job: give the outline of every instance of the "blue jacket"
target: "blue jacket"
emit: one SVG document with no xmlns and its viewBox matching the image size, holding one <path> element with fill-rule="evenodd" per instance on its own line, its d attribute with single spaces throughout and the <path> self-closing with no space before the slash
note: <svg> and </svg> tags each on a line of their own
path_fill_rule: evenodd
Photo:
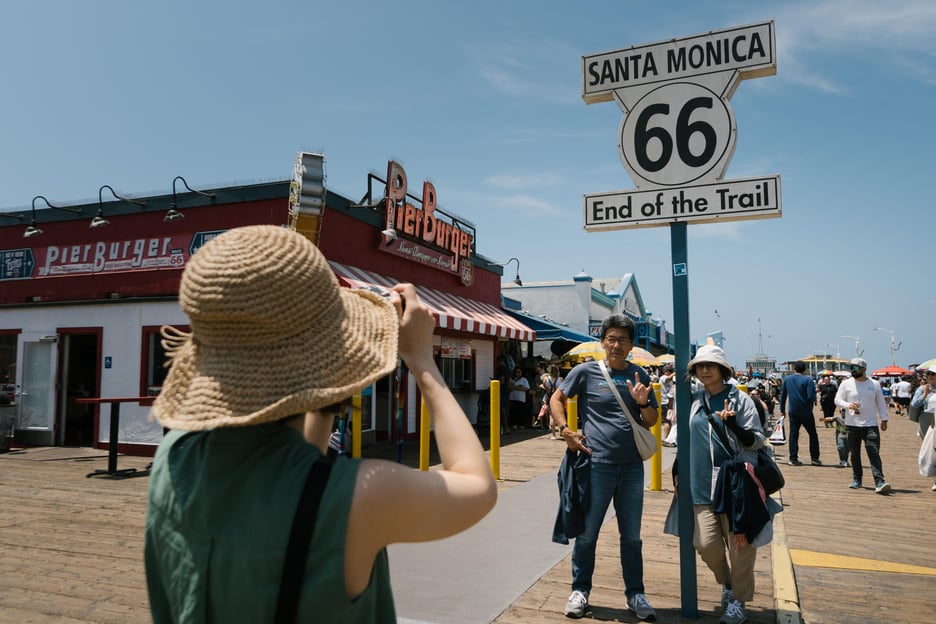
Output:
<svg viewBox="0 0 936 624">
<path fill-rule="evenodd" d="M 761 499 L 759 487 L 747 469 L 744 460 L 734 457 L 724 462 L 721 466 L 717 481 L 713 498 L 713 513 L 726 515 L 730 529 L 733 534 L 744 534 L 749 543 L 753 543 L 755 538 L 771 520 L 771 514 L 765 499 Z"/>
<path fill-rule="evenodd" d="M 584 452 L 574 452 L 567 449 L 559 469 L 557 476 L 560 497 L 560 501 L 552 537 L 553 542 L 563 544 L 569 544 L 569 537 L 575 537 L 584 531 L 585 525 L 585 515 L 589 505 L 590 456 Z"/>
</svg>

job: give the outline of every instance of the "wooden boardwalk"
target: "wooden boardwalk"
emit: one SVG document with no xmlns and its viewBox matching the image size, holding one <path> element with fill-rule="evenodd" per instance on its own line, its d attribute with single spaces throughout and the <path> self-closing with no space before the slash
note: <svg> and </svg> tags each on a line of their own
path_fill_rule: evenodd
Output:
<svg viewBox="0 0 936 624">
<path fill-rule="evenodd" d="M 882 452 L 885 474 L 895 490 L 885 497 L 869 489 L 850 491 L 851 470 L 837 468 L 833 429 L 819 428 L 825 466 L 783 467 L 788 486 L 782 491 L 784 531 L 771 547 L 760 548 L 756 569 L 758 594 L 749 606 L 750 623 L 795 622 L 800 610 L 806 624 L 842 624 L 884 622 L 907 624 L 931 622 L 936 611 L 936 547 L 932 527 L 936 493 L 930 491 L 931 480 L 919 477 L 915 463 L 920 440 L 904 417 L 892 416 L 891 428 L 883 434 Z M 109 479 L 84 475 L 107 466 L 106 452 L 57 448 L 0 454 L 0 622 L 72 622 L 121 623 L 150 621 L 142 565 L 142 544 L 147 478 Z M 671 492 L 646 492 L 643 530 L 646 588 L 660 622 L 716 622 L 720 592 L 701 560 L 696 565 L 699 620 L 682 619 L 677 539 L 662 534 L 662 524 L 672 496 Z M 504 623 L 568 622 L 562 613 L 571 580 L 569 556 L 541 577 L 494 621 Z M 501 490 L 511 487 L 556 468 L 565 446 L 537 433 L 520 431 L 507 438 L 501 452 Z M 585 619 L 617 622 L 636 622 L 625 604 L 618 560 L 615 523 L 609 522 L 600 536 L 591 611 Z M 119 467 L 145 468 L 150 459 L 120 456 Z M 417 444 L 406 443 L 403 462 L 416 466 Z M 393 447 L 370 448 L 365 454 L 394 456 Z M 783 578 L 783 560 L 792 562 L 791 587 Z M 786 447 L 777 447 L 784 460 Z M 871 482 L 867 464 L 865 482 Z M 540 521 L 552 526 L 552 517 Z"/>
</svg>

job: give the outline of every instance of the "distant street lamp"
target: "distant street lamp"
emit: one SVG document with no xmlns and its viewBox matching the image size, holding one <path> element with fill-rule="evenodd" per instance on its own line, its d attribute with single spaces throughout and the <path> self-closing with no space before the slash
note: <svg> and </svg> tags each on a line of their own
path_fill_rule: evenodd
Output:
<svg viewBox="0 0 936 624">
<path fill-rule="evenodd" d="M 842 338 L 855 339 L 855 351 L 857 357 L 861 357 L 863 352 L 860 348 L 860 340 L 858 336 L 850 336 L 844 335 L 846 336 L 839 336 Z"/>
<path fill-rule="evenodd" d="M 898 343 L 895 347 L 895 331 L 889 329 L 877 327 L 873 329 L 876 331 L 880 331 L 889 333 L 891 337 L 890 340 L 890 348 L 892 355 L 892 365 L 896 367 L 896 352 L 900 347 L 903 343 Z"/>
</svg>

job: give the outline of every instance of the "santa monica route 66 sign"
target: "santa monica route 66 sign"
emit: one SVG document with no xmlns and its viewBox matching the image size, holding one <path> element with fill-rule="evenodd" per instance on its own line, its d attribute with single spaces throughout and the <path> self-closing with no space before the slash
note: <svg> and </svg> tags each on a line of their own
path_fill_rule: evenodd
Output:
<svg viewBox="0 0 936 624">
<path fill-rule="evenodd" d="M 728 101 L 741 80 L 776 73 L 775 36 L 772 21 L 586 56 L 582 58 L 583 98 L 587 104 L 615 100 L 626 114 L 620 124 L 618 144 L 620 159 L 638 189 L 584 195 L 585 229 L 589 231 L 660 226 L 679 221 L 703 222 L 780 217 L 780 176 L 722 180 L 734 152 L 737 123 Z"/>
</svg>

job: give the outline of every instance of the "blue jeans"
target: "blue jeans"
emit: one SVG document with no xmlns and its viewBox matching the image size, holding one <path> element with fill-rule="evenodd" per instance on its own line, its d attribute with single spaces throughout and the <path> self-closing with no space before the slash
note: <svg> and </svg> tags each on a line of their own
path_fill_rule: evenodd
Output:
<svg viewBox="0 0 936 624">
<path fill-rule="evenodd" d="M 572 557 L 572 590 L 591 592 L 597 540 L 608 506 L 613 501 L 620 539 L 620 557 L 626 597 L 644 592 L 643 577 L 642 542 L 640 538 L 644 483 L 644 467 L 642 462 L 627 464 L 611 464 L 592 462 L 590 466 L 590 503 L 586 514 L 584 531 L 575 538 Z"/>
</svg>

